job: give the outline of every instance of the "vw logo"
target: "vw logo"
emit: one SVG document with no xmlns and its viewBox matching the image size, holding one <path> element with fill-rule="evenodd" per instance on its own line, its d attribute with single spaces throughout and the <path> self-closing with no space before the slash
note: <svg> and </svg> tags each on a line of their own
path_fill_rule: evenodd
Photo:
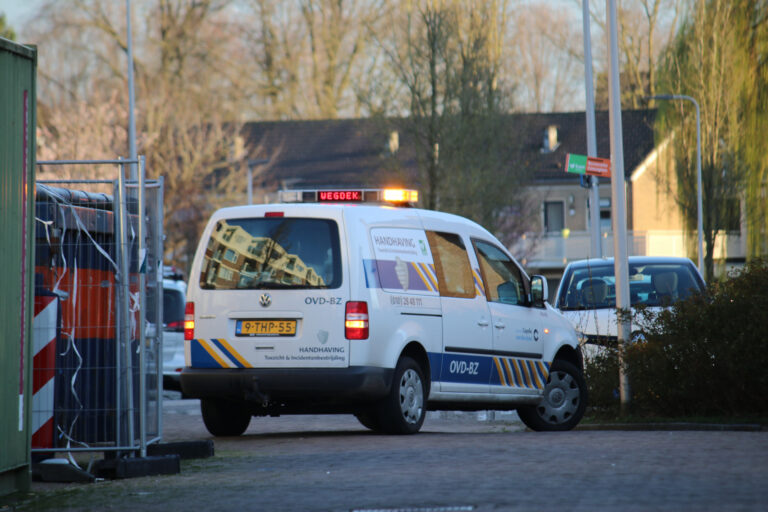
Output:
<svg viewBox="0 0 768 512">
<path fill-rule="evenodd" d="M 268 307 L 271 305 L 272 301 L 271 297 L 268 293 L 264 293 L 259 297 L 259 302 L 262 307 Z"/>
</svg>

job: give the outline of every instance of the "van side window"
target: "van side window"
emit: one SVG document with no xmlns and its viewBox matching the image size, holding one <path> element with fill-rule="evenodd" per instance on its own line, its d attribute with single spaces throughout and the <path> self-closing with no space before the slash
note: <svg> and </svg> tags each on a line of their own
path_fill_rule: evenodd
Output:
<svg viewBox="0 0 768 512">
<path fill-rule="evenodd" d="M 517 265 L 499 248 L 489 243 L 473 239 L 473 243 L 479 263 L 482 276 L 486 289 L 486 297 L 488 301 L 516 305 L 528 305 L 525 281 L 522 273 Z"/>
<path fill-rule="evenodd" d="M 427 231 L 427 236 L 434 260 L 440 295 L 450 297 L 471 298 L 475 297 L 474 281 L 466 249 L 459 235 L 455 234 Z"/>
</svg>

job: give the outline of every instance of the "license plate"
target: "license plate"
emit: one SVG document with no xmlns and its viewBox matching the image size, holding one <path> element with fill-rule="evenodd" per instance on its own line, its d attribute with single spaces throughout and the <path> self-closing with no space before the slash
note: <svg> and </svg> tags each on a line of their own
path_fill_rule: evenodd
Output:
<svg viewBox="0 0 768 512">
<path fill-rule="evenodd" d="M 238 320 L 236 323 L 236 336 L 295 336 L 296 332 L 296 320 L 288 320 L 266 319 L 264 320 Z"/>
</svg>

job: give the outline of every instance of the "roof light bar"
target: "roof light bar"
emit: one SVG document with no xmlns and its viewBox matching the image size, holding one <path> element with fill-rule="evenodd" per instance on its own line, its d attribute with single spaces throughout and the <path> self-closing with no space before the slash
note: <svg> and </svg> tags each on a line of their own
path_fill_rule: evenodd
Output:
<svg viewBox="0 0 768 512">
<path fill-rule="evenodd" d="M 415 206 L 418 201 L 418 191 L 410 189 L 322 189 L 308 190 L 279 190 L 278 195 L 278 201 L 285 203 L 308 202 L 327 203 L 383 203 L 401 206 Z"/>
<path fill-rule="evenodd" d="M 383 193 L 383 200 L 387 202 L 395 202 L 399 203 L 408 202 L 418 202 L 418 193 L 416 190 L 396 189 L 386 189 L 382 191 Z"/>
</svg>

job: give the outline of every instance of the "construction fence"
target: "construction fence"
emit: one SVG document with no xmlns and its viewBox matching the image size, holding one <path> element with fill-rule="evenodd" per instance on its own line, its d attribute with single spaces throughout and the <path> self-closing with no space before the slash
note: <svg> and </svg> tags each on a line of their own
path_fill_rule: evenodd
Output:
<svg viewBox="0 0 768 512">
<path fill-rule="evenodd" d="M 114 180 L 57 180 L 37 182 L 35 216 L 35 281 L 33 341 L 32 455 L 38 460 L 65 452 L 74 464 L 74 452 L 103 452 L 126 456 L 145 456 L 147 445 L 160 440 L 162 429 L 162 334 L 163 180 L 144 181 L 143 157 L 136 160 L 66 161 L 37 162 L 39 166 L 93 165 L 115 167 Z M 137 179 L 125 180 L 126 170 L 130 163 L 139 166 Z"/>
</svg>

